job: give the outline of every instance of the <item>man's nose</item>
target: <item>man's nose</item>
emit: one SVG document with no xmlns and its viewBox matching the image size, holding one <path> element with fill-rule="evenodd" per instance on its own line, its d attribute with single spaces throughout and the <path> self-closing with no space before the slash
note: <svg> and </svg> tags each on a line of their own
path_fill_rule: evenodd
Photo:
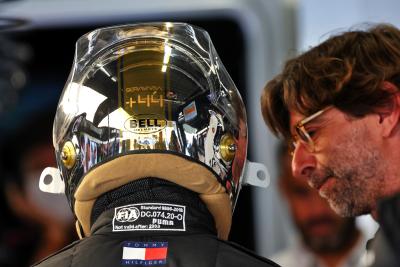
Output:
<svg viewBox="0 0 400 267">
<path fill-rule="evenodd" d="M 293 176 L 297 178 L 304 179 L 308 179 L 316 168 L 316 159 L 314 154 L 308 151 L 306 147 L 300 142 L 298 142 L 293 153 L 292 164 L 292 166 Z"/>
</svg>

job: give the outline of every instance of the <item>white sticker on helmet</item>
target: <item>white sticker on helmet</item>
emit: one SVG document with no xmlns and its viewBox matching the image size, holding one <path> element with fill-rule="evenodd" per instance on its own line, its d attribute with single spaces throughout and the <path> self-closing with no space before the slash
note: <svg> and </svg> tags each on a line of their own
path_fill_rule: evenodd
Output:
<svg viewBox="0 0 400 267">
<path fill-rule="evenodd" d="M 65 185 L 61 177 L 60 173 L 58 169 L 53 167 L 46 167 L 42 172 L 40 176 L 39 185 L 40 190 L 44 192 L 56 194 L 64 194 L 65 192 Z"/>
<path fill-rule="evenodd" d="M 245 166 L 245 168 L 242 180 L 242 184 L 245 185 L 251 185 L 264 188 L 268 187 L 268 186 L 270 182 L 270 176 L 267 169 L 265 165 L 261 163 L 251 162 L 247 160 Z"/>
</svg>

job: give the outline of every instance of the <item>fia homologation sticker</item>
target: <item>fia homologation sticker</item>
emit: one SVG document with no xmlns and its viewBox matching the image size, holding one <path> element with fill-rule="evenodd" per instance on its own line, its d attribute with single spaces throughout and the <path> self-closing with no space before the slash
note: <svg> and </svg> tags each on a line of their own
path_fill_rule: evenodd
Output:
<svg viewBox="0 0 400 267">
<path fill-rule="evenodd" d="M 168 204 L 162 203 L 141 203 L 139 204 L 133 204 L 115 208 L 115 211 L 113 221 L 113 232 L 120 231 L 144 231 L 148 230 L 155 231 L 153 230 L 174 231 L 186 231 L 185 220 L 186 207 L 181 205 Z"/>
</svg>

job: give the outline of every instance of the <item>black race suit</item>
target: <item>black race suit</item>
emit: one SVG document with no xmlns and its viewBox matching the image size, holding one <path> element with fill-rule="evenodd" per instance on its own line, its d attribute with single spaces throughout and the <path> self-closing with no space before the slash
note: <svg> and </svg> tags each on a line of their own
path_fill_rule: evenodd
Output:
<svg viewBox="0 0 400 267">
<path fill-rule="evenodd" d="M 213 218 L 197 194 L 171 183 L 153 178 L 148 178 L 131 183 L 104 195 L 98 199 L 92 212 L 92 232 L 91 236 L 75 242 L 36 265 L 42 267 L 46 266 L 63 267 L 67 266 L 82 267 L 140 266 L 197 267 L 208 267 L 212 266 L 221 267 L 240 267 L 279 266 L 273 262 L 259 256 L 240 246 L 217 238 Z M 141 230 L 137 228 L 155 228 L 158 230 Z"/>
</svg>

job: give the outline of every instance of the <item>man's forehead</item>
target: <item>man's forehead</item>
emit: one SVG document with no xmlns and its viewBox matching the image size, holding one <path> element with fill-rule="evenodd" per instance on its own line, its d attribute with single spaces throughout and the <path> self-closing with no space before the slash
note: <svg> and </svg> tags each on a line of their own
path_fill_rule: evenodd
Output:
<svg viewBox="0 0 400 267">
<path fill-rule="evenodd" d="M 292 110 L 293 111 L 289 111 L 289 119 L 290 119 L 289 121 L 291 126 L 296 124 L 298 122 L 304 119 L 306 116 L 296 111 Z"/>
</svg>

